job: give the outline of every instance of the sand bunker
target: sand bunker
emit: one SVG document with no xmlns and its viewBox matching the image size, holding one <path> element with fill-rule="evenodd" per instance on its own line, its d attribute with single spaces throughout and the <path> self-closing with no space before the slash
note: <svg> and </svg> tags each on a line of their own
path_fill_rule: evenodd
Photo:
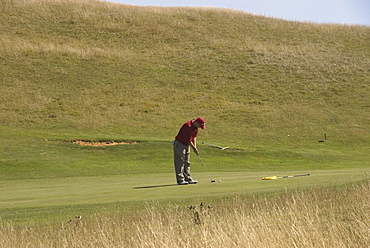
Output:
<svg viewBox="0 0 370 248">
<path fill-rule="evenodd" d="M 75 140 L 70 142 L 83 146 L 97 146 L 95 147 L 102 146 L 109 146 L 120 145 L 137 144 L 137 142 L 135 141 L 91 141 L 79 140 Z"/>
</svg>

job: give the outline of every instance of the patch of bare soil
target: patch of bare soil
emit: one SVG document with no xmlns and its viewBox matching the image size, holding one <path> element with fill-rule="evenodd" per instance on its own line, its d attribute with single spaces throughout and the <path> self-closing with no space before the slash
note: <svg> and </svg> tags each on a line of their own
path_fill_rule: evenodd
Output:
<svg viewBox="0 0 370 248">
<path fill-rule="evenodd" d="M 133 144 L 137 144 L 137 142 L 135 141 L 89 141 L 79 140 L 75 140 L 70 142 L 83 146 L 92 146 L 97 147 L 106 146 L 123 145 Z"/>
</svg>

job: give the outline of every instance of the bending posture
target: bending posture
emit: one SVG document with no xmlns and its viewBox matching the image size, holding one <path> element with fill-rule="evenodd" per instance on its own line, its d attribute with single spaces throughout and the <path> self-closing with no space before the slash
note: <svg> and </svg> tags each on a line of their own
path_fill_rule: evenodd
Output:
<svg viewBox="0 0 370 248">
<path fill-rule="evenodd" d="M 200 117 L 199 118 L 191 120 L 182 125 L 173 143 L 174 151 L 174 163 L 177 183 L 180 185 L 195 184 L 198 182 L 191 178 L 190 171 L 190 147 L 192 148 L 196 155 L 198 155 L 198 150 L 196 144 L 196 139 L 198 132 L 198 128 L 205 129 L 205 120 Z"/>
</svg>

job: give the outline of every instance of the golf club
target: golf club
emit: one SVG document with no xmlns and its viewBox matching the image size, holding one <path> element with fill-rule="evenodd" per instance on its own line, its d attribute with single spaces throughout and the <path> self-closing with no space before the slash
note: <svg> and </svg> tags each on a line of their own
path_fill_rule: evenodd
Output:
<svg viewBox="0 0 370 248">
<path fill-rule="evenodd" d="M 262 180 L 273 180 L 285 178 L 299 177 L 304 176 L 308 176 L 311 174 L 302 174 L 300 175 L 284 176 L 280 177 L 276 176 L 267 177 L 263 177 Z"/>
<path fill-rule="evenodd" d="M 308 176 L 311 174 L 300 174 L 302 175 L 297 175 L 287 176 L 277 177 L 280 178 L 284 178 L 297 177 L 304 176 Z"/>
<path fill-rule="evenodd" d="M 198 158 L 199 158 L 202 164 L 209 176 L 211 180 L 211 183 L 215 182 L 216 180 L 213 179 L 207 168 L 204 163 L 199 154 L 198 153 Z"/>
</svg>

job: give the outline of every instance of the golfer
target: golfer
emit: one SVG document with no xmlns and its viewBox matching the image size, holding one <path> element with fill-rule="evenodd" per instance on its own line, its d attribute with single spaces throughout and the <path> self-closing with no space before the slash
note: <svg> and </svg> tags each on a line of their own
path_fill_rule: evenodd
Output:
<svg viewBox="0 0 370 248">
<path fill-rule="evenodd" d="M 190 171 L 190 160 L 189 162 L 190 154 L 190 148 L 192 148 L 194 152 L 198 155 L 198 150 L 196 144 L 196 139 L 198 132 L 198 128 L 205 129 L 205 120 L 200 117 L 199 118 L 191 120 L 182 125 L 173 143 L 174 153 L 174 163 L 176 178 L 178 185 L 196 184 L 198 182 L 191 178 Z"/>
</svg>

